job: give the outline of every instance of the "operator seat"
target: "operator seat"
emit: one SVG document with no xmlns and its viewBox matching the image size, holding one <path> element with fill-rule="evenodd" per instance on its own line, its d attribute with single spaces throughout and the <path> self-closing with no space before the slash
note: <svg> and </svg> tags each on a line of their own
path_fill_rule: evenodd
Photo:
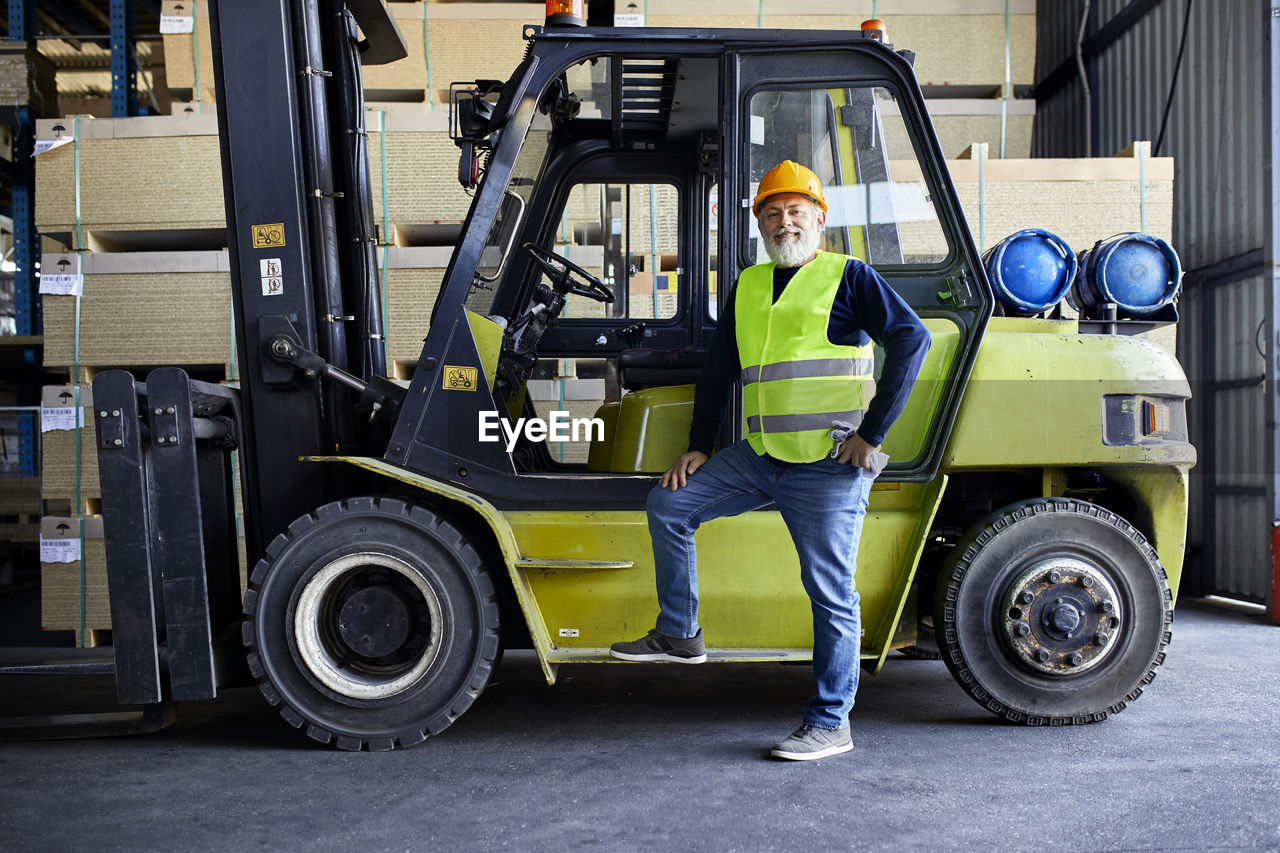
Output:
<svg viewBox="0 0 1280 853">
<path fill-rule="evenodd" d="M 661 350 L 645 348 L 635 348 L 622 351 L 617 357 L 617 366 L 620 385 L 628 391 L 638 391 L 646 388 L 690 384 L 696 383 L 706 358 L 707 347 L 685 347 L 672 350 Z"/>
</svg>

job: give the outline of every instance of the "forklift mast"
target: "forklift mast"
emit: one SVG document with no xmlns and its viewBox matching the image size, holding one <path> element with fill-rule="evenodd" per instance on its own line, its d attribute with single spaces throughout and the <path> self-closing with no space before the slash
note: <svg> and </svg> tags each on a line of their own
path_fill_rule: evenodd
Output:
<svg viewBox="0 0 1280 853">
<path fill-rule="evenodd" d="M 360 65 L 391 62 L 408 54 L 402 37 L 384 6 L 376 0 L 210 0 L 210 15 L 239 371 L 243 402 L 240 455 L 246 538 L 250 554 L 260 553 L 264 541 L 314 506 L 317 495 L 345 493 L 342 469 L 300 463 L 300 456 L 371 450 L 369 436 L 356 431 L 348 386 L 323 387 L 319 369 L 299 369 L 280 360 L 280 353 L 314 353 L 335 369 L 368 377 L 385 373 L 381 304 L 374 255 L 377 236 L 372 219 Z"/>
<path fill-rule="evenodd" d="M 149 707 L 175 699 L 212 698 L 220 685 L 244 678 L 245 660 L 240 647 L 241 590 L 237 570 L 235 494 L 241 496 L 244 544 L 251 563 L 291 521 L 325 501 L 351 495 L 359 476 L 333 466 L 305 465 L 302 457 L 339 451 L 366 452 L 380 440 L 353 416 L 351 389 L 367 392 L 370 385 L 347 370 L 373 377 L 384 370 L 380 297 L 374 266 L 374 233 L 367 173 L 360 63 L 389 62 L 407 54 L 402 37 L 378 0 L 273 0 L 211 0 L 210 11 L 231 271 L 239 388 L 193 380 L 179 367 L 158 368 L 140 382 L 126 370 L 103 371 L 94 380 L 103 516 L 118 701 Z M 161 724 L 150 709 L 133 727 Z M 239 450 L 238 478 L 231 458 Z M 67 672 L 89 671 L 75 663 Z"/>
</svg>

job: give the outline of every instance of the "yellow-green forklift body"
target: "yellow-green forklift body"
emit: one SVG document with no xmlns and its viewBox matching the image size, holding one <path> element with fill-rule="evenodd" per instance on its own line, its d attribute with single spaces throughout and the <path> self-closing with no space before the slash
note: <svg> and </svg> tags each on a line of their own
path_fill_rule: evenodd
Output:
<svg viewBox="0 0 1280 853">
<path fill-rule="evenodd" d="M 1066 472 L 1083 468 L 1103 472 L 1124 487 L 1141 511 L 1134 519 L 1154 547 L 1175 595 L 1182 567 L 1188 500 L 1187 475 L 1196 458 L 1190 444 L 1109 445 L 1103 442 L 1102 396 L 1125 398 L 1137 408 L 1145 396 L 1189 398 L 1189 387 L 1175 359 L 1162 347 L 1131 336 L 1082 336 L 1075 321 L 995 317 L 990 323 L 938 476 L 924 483 L 880 482 L 873 487 L 859 552 L 856 576 L 864 629 L 862 655 L 879 669 L 891 650 L 916 645 L 916 615 L 930 604 L 914 600 L 916 573 L 950 475 L 999 472 L 1025 480 L 1024 496 L 1065 499 L 1071 495 Z M 618 662 L 607 653 L 611 642 L 651 628 L 657 611 L 652 552 L 645 512 L 501 510 L 470 493 L 369 458 L 333 458 L 406 482 L 481 518 L 496 541 L 547 678 L 553 684 L 558 663 Z M 794 548 L 779 513 L 766 510 L 708 522 L 698 531 L 700 616 L 712 661 L 808 660 L 812 654 L 812 617 Z M 685 384 L 629 394 L 623 401 L 646 412 L 619 419 L 611 441 L 637 447 L 653 473 L 663 471 L 685 450 L 693 389 Z M 913 405 L 893 429 L 884 449 L 908 453 L 924 407 Z M 954 354 L 944 331 L 935 327 L 929 369 Z M 646 432 L 653 410 L 680 407 L 670 428 Z M 1085 411 L 1095 419 L 1068 416 Z"/>
</svg>

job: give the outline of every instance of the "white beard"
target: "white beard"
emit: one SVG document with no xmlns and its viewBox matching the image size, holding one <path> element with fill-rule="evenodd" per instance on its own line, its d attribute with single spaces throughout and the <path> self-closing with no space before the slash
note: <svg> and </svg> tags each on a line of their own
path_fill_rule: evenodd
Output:
<svg viewBox="0 0 1280 853">
<path fill-rule="evenodd" d="M 821 233 L 818 228 L 806 229 L 781 226 L 767 237 L 763 238 L 766 253 L 778 268 L 794 268 L 807 262 L 815 256 L 821 241 Z M 775 241 L 778 236 L 789 233 L 798 234 L 798 238 L 785 240 L 780 244 Z"/>
</svg>

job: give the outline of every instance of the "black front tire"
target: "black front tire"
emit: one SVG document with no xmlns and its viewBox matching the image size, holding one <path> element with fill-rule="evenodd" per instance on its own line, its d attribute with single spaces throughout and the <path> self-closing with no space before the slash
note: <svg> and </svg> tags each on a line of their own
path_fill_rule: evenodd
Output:
<svg viewBox="0 0 1280 853">
<path fill-rule="evenodd" d="M 243 633 L 250 668 L 263 694 L 289 723 L 317 741 L 350 750 L 387 750 L 415 744 L 444 730 L 471 705 L 487 683 L 499 653 L 499 612 L 494 585 L 478 553 L 461 532 L 432 510 L 396 499 L 368 497 L 328 504 L 292 522 L 287 532 L 275 538 L 253 570 L 245 599 Z"/>
<path fill-rule="evenodd" d="M 1069 499 L 1033 499 L 1002 508 L 977 523 L 954 547 L 935 588 L 934 618 L 943 659 L 962 689 L 987 710 L 1010 721 L 1032 725 L 1084 724 L 1103 720 L 1138 697 L 1155 676 L 1171 636 L 1172 594 L 1156 552 L 1136 528 L 1104 507 Z"/>
</svg>

